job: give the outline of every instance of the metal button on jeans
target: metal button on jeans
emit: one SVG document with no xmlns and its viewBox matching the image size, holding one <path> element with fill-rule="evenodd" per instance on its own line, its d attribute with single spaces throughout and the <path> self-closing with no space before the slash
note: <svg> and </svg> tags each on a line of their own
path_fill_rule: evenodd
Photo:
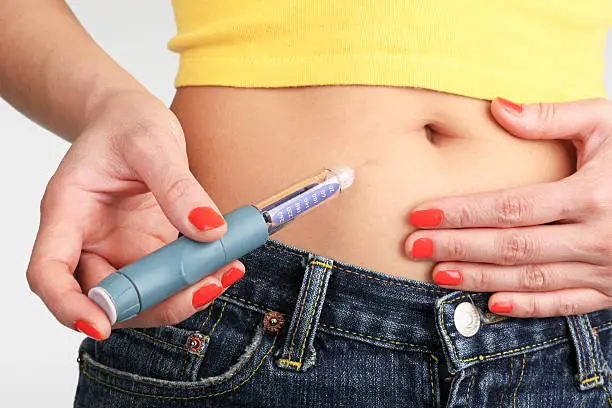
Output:
<svg viewBox="0 0 612 408">
<path fill-rule="evenodd" d="M 477 333 L 480 327 L 480 316 L 478 311 L 472 303 L 468 302 L 463 302 L 456 307 L 454 314 L 454 323 L 458 332 L 465 337 L 472 337 Z"/>
</svg>

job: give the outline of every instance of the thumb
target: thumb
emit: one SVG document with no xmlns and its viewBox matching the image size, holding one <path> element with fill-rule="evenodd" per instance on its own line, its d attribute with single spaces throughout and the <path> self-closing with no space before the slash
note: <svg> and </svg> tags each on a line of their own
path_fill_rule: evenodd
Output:
<svg viewBox="0 0 612 408">
<path fill-rule="evenodd" d="M 493 115 L 500 125 L 510 133 L 516 136 L 529 139 L 564 139 L 585 142 L 597 134 L 602 135 L 607 132 L 598 132 L 606 127 L 606 131 L 612 127 L 612 104 L 607 99 L 592 99 L 561 103 L 548 103 L 518 104 L 502 98 L 497 98 L 492 102 L 491 109 Z"/>
<path fill-rule="evenodd" d="M 156 146 L 154 141 L 149 140 L 149 144 L 141 149 L 127 149 L 126 159 L 134 171 L 139 175 L 155 197 L 163 212 L 176 229 L 188 237 L 198 241 L 211 241 L 221 238 L 227 230 L 227 226 L 217 207 L 190 171 L 186 153 L 178 144 L 171 143 L 170 146 Z"/>
</svg>

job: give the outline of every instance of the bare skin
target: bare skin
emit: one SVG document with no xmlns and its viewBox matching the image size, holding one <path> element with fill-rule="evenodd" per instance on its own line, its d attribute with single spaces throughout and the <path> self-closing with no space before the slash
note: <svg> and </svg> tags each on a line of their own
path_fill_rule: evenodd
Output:
<svg viewBox="0 0 612 408">
<path fill-rule="evenodd" d="M 190 166 L 194 174 L 224 213 L 245 203 L 255 203 L 287 185 L 324 167 L 346 165 L 356 168 L 356 182 L 345 194 L 277 233 L 273 238 L 342 261 L 368 267 L 383 273 L 423 281 L 431 281 L 432 262 L 414 262 L 404 250 L 404 240 L 413 229 L 408 222 L 409 212 L 420 203 L 437 197 L 505 188 L 561 179 L 573 171 L 572 151 L 560 141 L 528 141 L 511 136 L 497 124 L 490 114 L 490 102 L 425 90 L 377 87 L 323 87 L 268 90 L 194 87 L 178 90 L 172 109 L 180 120 L 186 136 Z"/>
<path fill-rule="evenodd" d="M 568 202 L 576 202 L 574 219 L 591 221 L 565 236 L 592 236 L 595 243 L 608 242 L 611 207 L 604 181 L 609 179 L 609 102 L 591 101 L 566 107 L 541 104 L 527 108 L 522 119 L 502 115 L 499 104 L 424 90 L 378 87 L 335 87 L 276 89 L 189 88 L 179 89 L 170 111 L 96 45 L 62 0 L 2 0 L 0 6 L 0 96 L 37 123 L 73 143 L 47 188 L 41 204 L 40 226 L 26 275 L 29 285 L 59 322 L 99 340 L 109 337 L 112 328 L 104 312 L 86 297 L 86 291 L 114 270 L 173 240 L 179 231 L 193 239 L 205 242 L 220 238 L 226 231 L 226 224 L 194 222 L 190 214 L 196 209 L 226 212 L 245 203 L 255 203 L 296 180 L 328 166 L 347 165 L 356 168 L 357 182 L 344 196 L 282 230 L 274 238 L 335 259 L 372 268 L 386 274 L 430 282 L 434 260 L 452 261 L 447 248 L 439 246 L 428 262 L 413 262 L 409 247 L 420 234 L 448 243 L 459 231 L 414 231 L 407 221 L 412 209 L 437 203 L 447 216 L 442 228 L 502 227 L 491 208 L 501 195 L 445 200 L 445 196 L 533 185 L 562 179 L 575 171 L 573 143 L 579 149 L 580 174 L 567 182 L 555 183 L 554 203 L 536 201 L 538 210 L 567 212 Z M 174 324 L 207 307 L 196 293 L 212 284 L 220 294 L 232 280 L 226 279 L 232 267 L 241 270 L 245 267 L 237 261 L 121 325 L 123 328 Z M 581 291 L 571 303 L 587 305 L 585 312 L 609 305 L 609 296 L 591 304 L 582 300 L 606 289 L 612 256 L 608 245 L 592 245 L 605 265 L 589 275 L 591 291 Z M 492 287 L 478 287 L 476 264 L 463 264 L 462 290 L 514 289 L 507 281 L 491 279 Z M 530 316 L 566 314 L 568 307 L 539 307 L 535 297 L 515 309 L 519 315 Z M 474 260 L 474 241 L 455 239 L 470 249 L 460 261 L 499 263 L 500 254 Z M 553 277 L 550 267 L 545 274 L 554 288 L 571 286 L 575 270 Z M 595 197 L 580 192 L 591 184 L 599 188 Z M 516 138 L 505 130 L 521 130 L 530 137 Z M 568 140 L 536 140 L 538 131 L 550 139 Z M 556 240 L 557 235 L 540 239 L 547 244 Z M 564 219 L 549 215 L 545 223 Z M 504 129 L 491 116 L 505 123 Z"/>
</svg>

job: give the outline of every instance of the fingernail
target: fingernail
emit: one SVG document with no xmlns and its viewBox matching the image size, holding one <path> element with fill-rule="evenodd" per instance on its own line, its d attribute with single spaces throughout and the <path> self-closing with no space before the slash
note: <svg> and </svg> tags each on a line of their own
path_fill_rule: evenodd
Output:
<svg viewBox="0 0 612 408">
<path fill-rule="evenodd" d="M 491 312 L 496 313 L 510 313 L 513 309 L 513 305 L 509 302 L 494 302 L 489 308 Z"/>
<path fill-rule="evenodd" d="M 456 285 L 461 283 L 462 277 L 462 273 L 458 270 L 439 270 L 434 276 L 434 282 L 439 285 Z"/>
<path fill-rule="evenodd" d="M 221 282 L 224 288 L 226 288 L 236 282 L 244 276 L 245 272 L 240 269 L 236 268 L 231 268 L 231 269 L 224 273 L 224 274 L 221 279 Z"/>
<path fill-rule="evenodd" d="M 103 337 L 101 333 L 90 324 L 82 320 L 78 320 L 75 324 L 75 329 L 91 338 L 92 338 L 99 341 L 103 340 Z"/>
<path fill-rule="evenodd" d="M 411 252 L 413 258 L 430 258 L 433 254 L 433 241 L 428 238 L 418 238 L 413 244 Z"/>
<path fill-rule="evenodd" d="M 218 228 L 224 224 L 224 220 L 222 216 L 211 207 L 202 206 L 204 207 L 198 207 L 192 210 L 189 214 L 188 219 L 198 230 L 202 231 L 206 231 Z"/>
<path fill-rule="evenodd" d="M 192 300 L 192 304 L 195 309 L 197 309 L 209 303 L 222 293 L 223 288 L 217 285 L 213 284 L 207 284 L 196 291 L 193 296 Z"/>
<path fill-rule="evenodd" d="M 497 98 L 500 103 L 509 113 L 514 114 L 518 114 L 522 113 L 523 109 L 522 105 L 518 104 L 515 103 L 506 99 L 500 97 L 498 98 Z"/>
<path fill-rule="evenodd" d="M 438 209 L 429 209 L 427 210 L 421 210 L 412 212 L 410 216 L 410 222 L 413 226 L 417 227 L 436 226 L 440 224 L 442 220 L 443 216 L 443 212 Z"/>
</svg>

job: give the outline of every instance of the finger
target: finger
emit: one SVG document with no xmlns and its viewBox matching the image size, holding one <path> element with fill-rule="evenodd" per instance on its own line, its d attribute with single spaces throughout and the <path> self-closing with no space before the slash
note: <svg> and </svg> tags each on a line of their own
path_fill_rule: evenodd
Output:
<svg viewBox="0 0 612 408">
<path fill-rule="evenodd" d="M 101 340 L 108 337 L 111 328 L 105 313 L 93 302 L 84 295 L 73 274 L 79 260 L 82 243 L 83 220 L 75 203 L 84 204 L 79 192 L 65 186 L 60 187 L 49 187 L 41 208 L 41 222 L 26 274 L 31 290 L 38 295 L 57 320 L 69 328 L 80 330 L 91 337 Z"/>
<path fill-rule="evenodd" d="M 84 254 L 90 251 L 103 255 L 109 254 L 113 257 L 107 260 L 116 269 L 120 269 L 129 264 L 153 252 L 172 241 L 164 241 L 165 238 L 160 236 L 160 234 L 151 234 L 150 231 L 155 230 L 155 226 L 152 226 L 147 230 L 142 231 L 138 230 L 116 229 L 102 241 L 88 247 L 86 251 L 84 248 Z M 83 263 L 83 254 L 81 260 Z"/>
<path fill-rule="evenodd" d="M 598 133 L 599 129 L 607 131 L 612 127 L 612 103 L 606 99 L 592 99 L 561 103 L 541 103 L 520 105 L 498 98 L 492 102 L 491 110 L 493 115 L 498 122 L 512 134 L 521 137 L 539 139 L 573 139 L 583 141 Z"/>
<path fill-rule="evenodd" d="M 175 228 L 190 238 L 200 241 L 211 241 L 221 238 L 227 230 L 227 226 L 217 207 L 190 171 L 185 150 L 178 144 L 163 145 L 154 138 L 146 137 L 135 137 L 124 153 L 127 161 L 149 187 L 163 211 Z"/>
<path fill-rule="evenodd" d="M 432 231 L 417 231 L 408 237 L 405 248 L 407 255 L 412 259 L 447 261 L 466 261 L 480 263 L 492 263 L 498 265 L 513 265 L 570 261 L 597 263 L 605 263 L 608 255 L 606 246 L 598 244 L 595 237 L 583 232 L 583 228 L 573 225 L 544 225 L 544 226 L 503 229 L 480 229 L 458 230 L 447 229 Z"/>
<path fill-rule="evenodd" d="M 238 280 L 244 275 L 244 266 L 239 261 L 235 261 L 227 265 L 193 285 L 177 293 L 165 300 L 144 311 L 135 317 L 114 326 L 118 328 L 127 327 L 155 327 L 165 325 L 174 325 L 179 323 L 188 318 L 198 311 L 206 309 L 211 302 L 219 296 L 230 286 Z"/>
<path fill-rule="evenodd" d="M 610 308 L 612 304 L 610 297 L 597 290 L 588 288 L 570 288 L 551 292 L 517 293 L 502 292 L 492 295 L 489 301 L 489 310 L 494 313 L 524 318 L 562 316 L 590 313 L 594 311 Z"/>
<path fill-rule="evenodd" d="M 579 217 L 582 213 L 584 205 L 575 199 L 582 187 L 577 185 L 572 178 L 559 181 L 497 191 L 442 198 L 421 204 L 413 210 L 410 216 L 410 223 L 414 226 L 420 228 L 448 228 L 505 227 L 535 225 L 575 219 Z"/>
<path fill-rule="evenodd" d="M 517 291 L 518 292 L 549 291 L 577 287 L 584 287 L 596 288 L 607 284 L 607 270 L 601 267 L 579 262 L 570 262 L 535 264 L 530 264 L 518 266 L 500 266 L 487 264 L 443 262 L 437 265 L 433 271 L 433 279 L 436 284 L 450 289 L 477 292 Z"/>
</svg>

